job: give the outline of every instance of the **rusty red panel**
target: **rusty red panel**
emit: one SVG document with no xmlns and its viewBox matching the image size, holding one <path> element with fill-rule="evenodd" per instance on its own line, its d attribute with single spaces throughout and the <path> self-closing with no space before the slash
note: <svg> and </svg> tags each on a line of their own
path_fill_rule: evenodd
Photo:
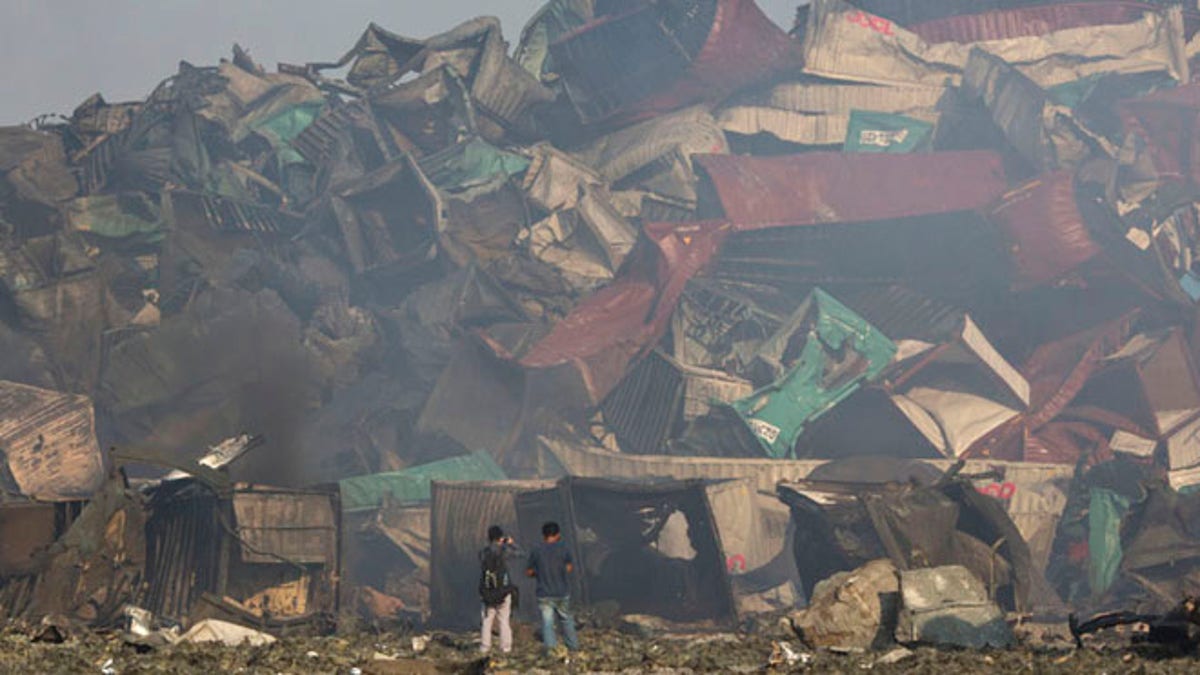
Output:
<svg viewBox="0 0 1200 675">
<path fill-rule="evenodd" d="M 799 63 L 800 46 L 762 12 L 754 0 L 720 0 L 712 31 L 687 73 L 668 91 L 638 106 L 640 113 L 668 112 L 700 101 L 716 101 L 775 72 L 779 72 Z"/>
<path fill-rule="evenodd" d="M 1145 141 L 1148 151 L 1161 180 L 1200 183 L 1200 144 L 1197 140 L 1197 124 L 1200 119 L 1200 84 L 1188 84 L 1134 99 L 1119 102 L 1118 107 L 1126 132 L 1139 136 Z"/>
<path fill-rule="evenodd" d="M 688 280 L 713 257 L 728 229 L 724 222 L 650 224 L 644 229 L 656 248 L 641 265 L 633 264 L 621 278 L 584 301 L 520 359 L 520 365 L 532 370 L 567 369 L 568 375 L 595 405 L 619 382 L 631 360 L 654 344 L 666 331 L 670 318 Z"/>
<path fill-rule="evenodd" d="M 1007 186 L 1001 156 L 986 150 L 903 155 L 825 152 L 776 157 L 756 157 L 721 155 L 695 155 L 696 163 L 706 176 L 727 218 L 737 231 L 774 227 L 865 222 L 984 208 L 1004 193 Z"/>
<path fill-rule="evenodd" d="M 1092 237 L 1077 206 L 1073 176 L 1070 171 L 1059 171 L 1036 179 L 1007 194 L 990 215 L 1007 240 L 1014 271 L 1014 286 L 1018 289 L 1028 289 L 1057 280 L 1099 254 L 1103 249 Z"/>
<path fill-rule="evenodd" d="M 1129 23 L 1137 20 L 1147 12 L 1159 10 L 1154 5 L 1138 2 L 1114 1 L 1051 4 L 948 17 L 915 24 L 909 28 L 928 43 L 955 42 L 965 44 L 993 40 L 1003 40 L 1041 35 L 1072 28 Z"/>
</svg>

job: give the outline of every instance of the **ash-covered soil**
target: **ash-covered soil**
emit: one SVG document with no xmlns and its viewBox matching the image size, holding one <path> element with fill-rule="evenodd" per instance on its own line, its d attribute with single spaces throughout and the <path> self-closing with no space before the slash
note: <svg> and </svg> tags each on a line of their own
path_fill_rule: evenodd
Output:
<svg viewBox="0 0 1200 675">
<path fill-rule="evenodd" d="M 10 623 L 0 633 L 0 674 L 78 673 L 120 675 L 151 673 L 226 675 L 237 673 L 289 674 L 399 674 L 540 672 L 553 673 L 771 673 L 800 672 L 823 673 L 1110 673 L 1190 673 L 1200 671 L 1200 657 L 1149 646 L 1134 646 L 1116 640 L 1076 650 L 1066 644 L 1030 646 L 1004 651 L 978 652 L 926 648 L 847 654 L 806 650 L 795 640 L 779 634 L 638 637 L 614 631 L 589 630 L 582 634 L 583 651 L 568 656 L 543 654 L 526 629 L 513 654 L 505 658 L 481 659 L 475 635 L 434 633 L 422 653 L 413 651 L 412 634 L 367 632 L 338 637 L 288 638 L 265 647 L 231 647 L 187 644 L 151 649 L 130 645 L 117 633 L 83 633 L 60 643 L 34 640 L 31 629 Z M 780 642 L 787 642 L 794 658 L 790 663 Z"/>
</svg>

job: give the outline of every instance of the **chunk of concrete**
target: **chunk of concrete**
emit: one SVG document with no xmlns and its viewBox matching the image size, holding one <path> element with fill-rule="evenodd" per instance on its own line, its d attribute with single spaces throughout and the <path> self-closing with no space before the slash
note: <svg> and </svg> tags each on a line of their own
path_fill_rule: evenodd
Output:
<svg viewBox="0 0 1200 675">
<path fill-rule="evenodd" d="M 812 647 L 848 649 L 867 649 L 885 646 L 891 642 L 891 636 L 896 626 L 899 586 L 897 569 L 889 560 L 873 560 L 856 570 L 836 574 L 816 585 L 808 608 L 795 613 L 791 617 L 792 627 L 806 644 Z"/>
<path fill-rule="evenodd" d="M 955 646 L 971 648 L 1008 647 L 1015 641 L 1001 609 L 989 599 L 984 584 L 965 567 L 954 565 L 899 572 L 901 608 L 895 634 L 896 640 L 902 643 L 924 643 L 942 646 Z"/>
</svg>

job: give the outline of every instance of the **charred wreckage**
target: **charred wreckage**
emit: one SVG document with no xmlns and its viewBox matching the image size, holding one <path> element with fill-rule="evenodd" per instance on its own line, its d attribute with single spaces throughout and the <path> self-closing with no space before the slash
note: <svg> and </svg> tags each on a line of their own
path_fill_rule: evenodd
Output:
<svg viewBox="0 0 1200 675">
<path fill-rule="evenodd" d="M 533 542 L 544 519 L 560 521 L 579 566 L 574 596 L 584 604 L 695 627 L 721 628 L 782 611 L 810 645 L 871 647 L 892 641 L 1006 645 L 1013 615 L 1069 615 L 1073 633 L 1158 616 L 1186 625 L 1200 590 L 1200 139 L 1200 87 L 1190 70 L 1200 52 L 1200 11 L 1176 2 L 812 0 L 785 33 L 751 0 L 549 0 L 510 48 L 496 19 L 479 17 L 438 36 L 413 39 L 372 24 L 338 61 L 263 68 L 240 46 L 216 67 L 184 63 L 142 101 L 111 103 L 95 94 L 69 115 L 0 129 L 0 615 L 114 627 L 135 615 L 182 629 L 215 618 L 275 634 L 328 631 L 343 615 L 458 627 L 476 620 L 475 555 L 491 523 Z"/>
</svg>

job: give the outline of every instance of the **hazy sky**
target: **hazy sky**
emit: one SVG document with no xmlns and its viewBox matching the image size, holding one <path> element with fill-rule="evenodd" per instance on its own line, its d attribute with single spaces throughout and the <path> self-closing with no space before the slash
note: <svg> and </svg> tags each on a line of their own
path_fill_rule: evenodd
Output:
<svg viewBox="0 0 1200 675">
<path fill-rule="evenodd" d="M 181 58 L 197 65 L 213 64 L 230 54 L 234 41 L 240 44 L 270 70 L 280 61 L 296 63 L 336 59 L 355 42 L 370 20 L 400 34 L 417 37 L 439 33 L 466 19 L 483 14 L 500 16 L 506 38 L 514 44 L 527 18 L 543 3 L 537 0 L 0 0 L 0 59 L 5 71 L 0 90 L 0 124 L 23 123 L 44 112 L 70 113 L 79 102 L 98 90 L 111 102 L 144 98 L 158 81 L 174 73 Z M 761 7 L 780 24 L 789 28 L 798 0 L 758 0 Z"/>
</svg>

